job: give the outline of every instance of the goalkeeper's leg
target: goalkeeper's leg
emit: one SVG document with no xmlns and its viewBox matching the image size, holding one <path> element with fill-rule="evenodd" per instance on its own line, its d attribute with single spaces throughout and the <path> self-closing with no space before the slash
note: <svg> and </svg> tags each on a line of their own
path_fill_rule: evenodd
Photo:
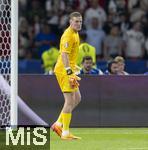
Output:
<svg viewBox="0 0 148 150">
<path fill-rule="evenodd" d="M 64 93 L 65 102 L 64 105 L 62 112 L 63 112 L 62 115 L 63 125 L 62 134 L 61 138 L 65 140 L 74 139 L 80 139 L 80 138 L 75 136 L 70 133 L 69 128 L 72 116 L 72 112 L 76 105 L 77 104 L 75 104 L 77 100 L 75 99 L 78 95 L 78 94 L 75 96 L 76 95 L 74 94 L 78 92 L 73 92 L 69 93 Z M 79 99 L 78 100 L 79 102 Z"/>
<path fill-rule="evenodd" d="M 56 74 L 57 79 L 64 96 L 64 100 L 65 100 L 63 108 L 60 115 L 59 116 L 58 120 L 56 122 L 52 127 L 53 131 L 54 131 L 63 139 L 77 139 L 79 138 L 74 136 L 70 133 L 69 128 L 71 120 L 72 114 L 73 109 L 77 106 L 80 101 L 81 98 L 79 90 L 77 86 L 74 88 L 71 87 L 69 80 L 69 76 L 63 76 Z"/>
<path fill-rule="evenodd" d="M 74 91 L 73 99 L 74 101 L 73 106 L 73 110 L 81 101 L 81 95 L 79 89 L 75 92 Z"/>
<path fill-rule="evenodd" d="M 72 116 L 72 112 L 74 108 L 78 105 L 81 99 L 80 91 L 78 89 L 76 92 L 66 93 L 62 94 L 64 95 L 65 102 L 63 108 L 59 117 L 57 121 L 53 124 L 51 128 L 60 136 L 61 136 L 62 139 L 67 140 L 76 139 L 80 139 L 80 138 L 75 136 L 70 133 L 69 128 Z M 63 125 L 63 128 L 60 126 Z"/>
<path fill-rule="evenodd" d="M 59 136 L 63 136 L 61 135 L 65 136 L 69 134 L 69 128 L 71 120 L 72 113 L 74 102 L 73 98 L 74 96 L 73 97 L 74 93 L 72 92 L 68 92 L 70 93 L 63 93 L 65 102 L 64 103 L 63 109 L 62 110 L 57 121 L 51 126 L 52 130 L 58 134 Z"/>
<path fill-rule="evenodd" d="M 65 101 L 62 111 L 62 117 L 63 123 L 62 136 L 68 135 L 69 133 L 69 128 L 71 120 L 73 107 L 74 103 L 73 97 L 74 93 L 72 92 L 70 93 L 63 93 Z"/>
</svg>

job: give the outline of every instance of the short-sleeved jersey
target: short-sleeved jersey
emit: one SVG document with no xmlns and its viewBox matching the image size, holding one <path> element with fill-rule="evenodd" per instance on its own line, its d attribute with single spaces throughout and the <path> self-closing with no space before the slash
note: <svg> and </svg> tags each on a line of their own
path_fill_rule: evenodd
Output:
<svg viewBox="0 0 148 150">
<path fill-rule="evenodd" d="M 79 36 L 78 32 L 76 32 L 70 27 L 68 27 L 63 34 L 60 40 L 60 54 L 58 58 L 57 62 L 55 66 L 54 72 L 57 73 L 66 74 L 66 69 L 65 71 L 64 65 L 62 59 L 62 52 L 65 52 L 69 54 L 69 60 L 70 66 L 72 69 L 74 73 L 75 69 L 75 68 L 78 55 L 79 46 L 80 40 L 79 41 Z"/>
</svg>

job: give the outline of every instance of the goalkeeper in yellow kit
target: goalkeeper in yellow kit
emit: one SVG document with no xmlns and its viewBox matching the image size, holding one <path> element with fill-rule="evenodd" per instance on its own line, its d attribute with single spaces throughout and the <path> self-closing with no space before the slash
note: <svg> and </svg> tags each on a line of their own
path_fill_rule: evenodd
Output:
<svg viewBox="0 0 148 150">
<path fill-rule="evenodd" d="M 64 32 L 61 38 L 60 43 L 60 54 L 56 63 L 54 71 L 61 90 L 63 93 L 65 101 L 63 108 L 57 120 L 52 126 L 52 130 L 58 134 L 61 138 L 65 140 L 80 139 L 80 137 L 77 137 L 71 134 L 69 130 L 70 122 L 71 122 L 72 112 L 77 105 L 78 105 L 81 100 L 81 95 L 79 89 L 79 85 L 78 81 L 81 79 L 79 77 L 75 75 L 77 57 L 78 55 L 79 45 L 80 43 L 78 31 L 81 30 L 82 22 L 82 17 L 80 13 L 78 12 L 74 12 L 69 15 L 69 19 L 70 25 Z"/>
</svg>

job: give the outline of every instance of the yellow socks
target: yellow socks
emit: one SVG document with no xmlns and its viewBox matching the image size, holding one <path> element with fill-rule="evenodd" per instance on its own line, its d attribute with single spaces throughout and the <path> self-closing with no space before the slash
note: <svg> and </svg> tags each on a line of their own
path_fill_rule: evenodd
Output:
<svg viewBox="0 0 148 150">
<path fill-rule="evenodd" d="M 62 126 L 63 124 L 62 134 L 63 136 L 69 134 L 69 128 L 71 120 L 72 114 L 70 113 L 63 113 L 61 112 L 56 122 L 56 123 L 58 126 Z"/>
<path fill-rule="evenodd" d="M 71 120 L 72 114 L 70 113 L 62 113 L 62 117 L 63 127 L 63 131 L 65 131 L 69 132 L 69 128 Z"/>
<path fill-rule="evenodd" d="M 62 112 L 61 112 L 56 122 L 56 123 L 58 126 L 62 126 L 63 122 L 62 124 Z"/>
</svg>

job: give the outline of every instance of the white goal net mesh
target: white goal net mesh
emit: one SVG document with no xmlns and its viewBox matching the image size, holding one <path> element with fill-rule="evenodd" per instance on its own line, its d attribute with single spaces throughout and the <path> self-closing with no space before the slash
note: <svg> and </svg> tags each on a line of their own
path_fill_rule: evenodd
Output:
<svg viewBox="0 0 148 150">
<path fill-rule="evenodd" d="M 15 60 L 17 53 L 13 53 L 18 51 L 17 50 L 17 46 L 15 45 L 14 47 L 14 43 L 17 44 L 17 36 L 14 36 L 16 32 L 13 31 L 17 29 L 17 15 L 14 14 L 18 12 L 13 10 L 17 9 L 16 3 L 19 1 L 15 0 L 0 0 L 0 129 L 5 127 L 8 126 L 19 125 L 16 120 L 17 120 L 17 114 L 15 114 L 17 110 L 15 110 L 15 104 L 14 106 L 15 100 L 13 104 L 10 99 L 11 94 L 11 98 L 15 98 L 15 92 L 18 90 L 14 91 L 13 92 L 14 88 L 16 82 L 15 81 L 14 77 L 15 73 L 14 69 L 10 69 L 14 67 L 18 68 L 17 67 L 16 65 L 17 59 L 15 62 Z M 16 99 L 18 103 L 17 103 L 21 113 L 21 118 L 19 123 L 22 125 L 33 125 L 41 125 L 48 126 L 48 124 L 43 120 L 18 96 L 17 95 Z M 27 118 L 27 122 L 23 121 Z M 11 79 L 13 80 L 14 79 L 14 82 L 10 81 Z M 13 61 L 13 65 L 12 66 L 11 61 Z M 11 38 L 12 36 L 13 34 L 13 39 Z M 11 41 L 13 42 L 12 44 L 11 46 Z M 12 26 L 14 27 L 12 29 L 11 25 Z M 13 17 L 11 20 L 11 16 Z M 12 76 L 11 72 L 13 72 Z"/>
<path fill-rule="evenodd" d="M 10 59 L 11 55 L 10 44 L 11 40 L 10 35 L 11 31 L 11 21 L 10 14 L 11 10 L 10 3 L 12 1 L 8 0 L 0 0 L 0 76 L 4 78 L 10 85 Z M 2 82 L 0 80 L 0 127 L 10 125 L 10 95 L 7 94 L 3 88 Z"/>
</svg>

